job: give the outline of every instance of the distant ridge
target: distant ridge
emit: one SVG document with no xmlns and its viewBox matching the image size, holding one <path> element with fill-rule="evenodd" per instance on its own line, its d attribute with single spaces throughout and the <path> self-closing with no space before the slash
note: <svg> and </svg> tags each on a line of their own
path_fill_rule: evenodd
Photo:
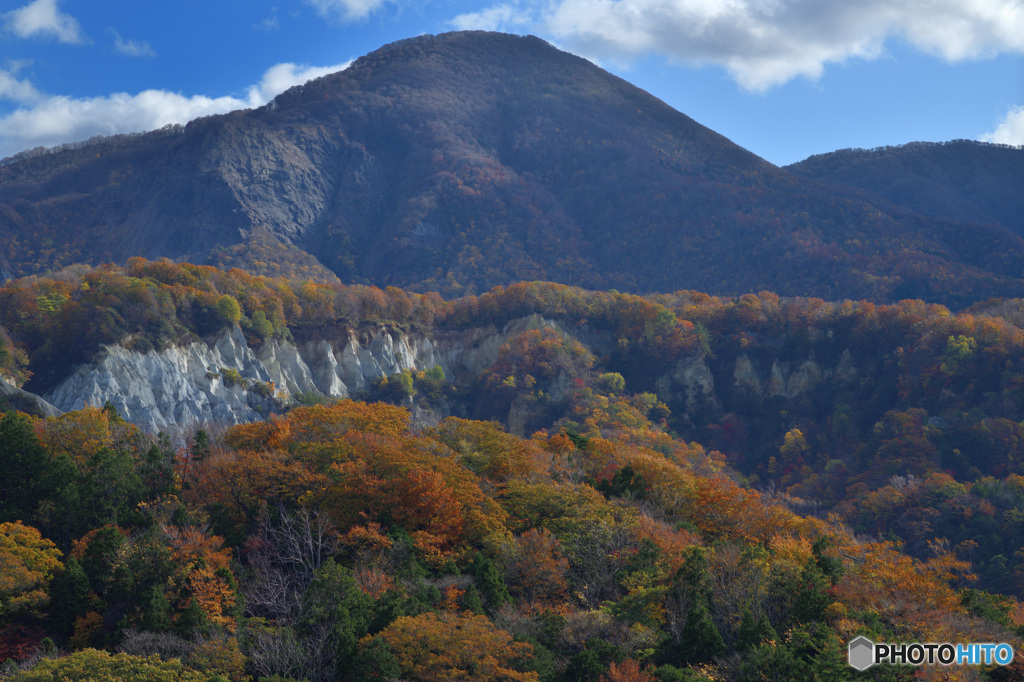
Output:
<svg viewBox="0 0 1024 682">
<path fill-rule="evenodd" d="M 968 145 L 1001 149 L 1019 150 L 1024 149 L 1024 145 L 1012 145 L 1008 144 L 966 139 L 956 139 L 947 141 L 915 141 L 894 145 L 884 145 L 868 148 L 853 147 L 849 148 L 843 148 L 830 152 L 815 154 L 802 161 L 785 167 L 791 168 L 812 160 L 816 160 L 838 154 L 861 153 L 873 154 L 887 152 L 900 152 L 908 150 L 917 150 L 951 146 Z"/>
<path fill-rule="evenodd" d="M 10 156 L 0 159 L 0 167 L 11 165 L 19 162 L 50 155 L 83 149 L 97 145 L 105 145 L 116 144 L 155 134 L 181 134 L 184 130 L 184 126 L 180 124 L 169 124 L 153 131 L 126 133 L 111 135 L 97 135 L 80 141 L 64 143 L 48 147 L 41 146 L 21 151 Z"/>
<path fill-rule="evenodd" d="M 868 190 L 898 205 L 926 216 L 969 222 L 996 223 L 1024 237 L 1024 147 L 967 140 L 954 140 L 947 142 L 918 142 L 868 149 L 845 149 L 826 154 L 819 154 L 785 168 L 796 174 L 845 186 Z"/>
<path fill-rule="evenodd" d="M 522 280 L 549 280 L 593 288 L 643 292 L 695 289 L 728 295 L 768 289 L 782 294 L 882 300 L 917 297 L 958 305 L 998 295 L 1024 295 L 1024 241 L 1000 219 L 969 210 L 927 213 L 854 181 L 841 188 L 811 160 L 781 170 L 630 84 L 535 37 L 479 32 L 458 32 L 400 40 L 359 58 L 347 69 L 290 89 L 259 109 L 202 118 L 180 128 L 92 141 L 63 151 L 15 157 L 0 168 L 0 274 L 19 276 L 79 263 L 122 262 L 134 255 L 183 259 L 300 278 L 332 279 L 462 295 Z"/>
</svg>

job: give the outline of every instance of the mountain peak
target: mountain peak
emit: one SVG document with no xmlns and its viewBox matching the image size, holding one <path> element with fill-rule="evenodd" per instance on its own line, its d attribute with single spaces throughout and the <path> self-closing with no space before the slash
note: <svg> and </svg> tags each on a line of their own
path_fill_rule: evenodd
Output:
<svg viewBox="0 0 1024 682">
<path fill-rule="evenodd" d="M 989 226 L 961 226 L 897 210 L 882 199 L 804 179 L 774 166 L 625 81 L 537 38 L 476 31 L 427 35 L 393 43 L 362 57 L 347 69 L 290 89 L 265 108 L 203 118 L 178 131 L 101 142 L 79 152 L 0 167 L 0 242 L 9 245 L 0 268 L 16 276 L 81 262 L 123 261 L 133 255 L 185 259 L 278 274 L 468 294 L 522 280 L 550 280 L 593 288 L 640 292 L 697 289 L 728 295 L 765 289 L 826 298 L 978 297 L 1021 292 L 1024 240 Z"/>
</svg>

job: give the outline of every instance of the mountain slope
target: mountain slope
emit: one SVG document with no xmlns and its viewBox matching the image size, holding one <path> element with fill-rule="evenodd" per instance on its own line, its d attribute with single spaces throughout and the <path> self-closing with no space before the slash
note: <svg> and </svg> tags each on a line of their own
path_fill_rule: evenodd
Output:
<svg viewBox="0 0 1024 682">
<path fill-rule="evenodd" d="M 976 223 L 996 223 L 1024 237 L 1024 149 L 965 140 L 958 140 L 942 144 L 918 143 L 869 150 L 851 149 L 814 156 L 785 168 L 800 176 L 871 191 L 898 205 L 926 216 Z"/>
<path fill-rule="evenodd" d="M 728 295 L 769 288 L 784 294 L 884 299 L 920 297 L 957 304 L 997 295 L 1023 295 L 1024 240 L 998 226 L 923 217 L 862 193 L 802 179 L 764 161 L 642 91 L 588 63 L 532 38 L 468 31 L 396 42 L 362 58 L 346 70 L 289 90 L 265 108 L 196 120 L 187 126 L 9 162 L 0 171 L 0 237 L 6 245 L 0 266 L 14 276 L 77 262 L 165 256 L 316 278 L 352 281 L 467 294 L 521 280 L 549 280 L 602 289 L 664 292 L 688 287 Z"/>
</svg>

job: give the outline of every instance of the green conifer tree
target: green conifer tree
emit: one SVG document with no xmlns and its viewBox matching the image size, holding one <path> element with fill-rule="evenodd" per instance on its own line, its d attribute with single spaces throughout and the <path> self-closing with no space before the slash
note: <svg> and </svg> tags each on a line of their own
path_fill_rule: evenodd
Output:
<svg viewBox="0 0 1024 682">
<path fill-rule="evenodd" d="M 510 602 L 511 598 L 504 580 L 499 570 L 491 560 L 485 557 L 478 550 L 473 557 L 472 568 L 475 581 L 485 599 L 488 608 L 493 611 Z"/>
</svg>

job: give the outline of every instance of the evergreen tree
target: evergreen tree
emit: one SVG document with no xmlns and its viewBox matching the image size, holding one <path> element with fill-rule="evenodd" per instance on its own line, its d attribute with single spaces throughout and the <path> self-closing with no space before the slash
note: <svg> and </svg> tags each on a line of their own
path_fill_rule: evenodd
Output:
<svg viewBox="0 0 1024 682">
<path fill-rule="evenodd" d="M 303 628 L 314 629 L 319 625 L 325 625 L 330 628 L 337 648 L 336 662 L 343 668 L 348 666 L 356 653 L 359 640 L 366 635 L 372 615 L 373 601 L 358 586 L 350 570 L 338 564 L 331 558 L 316 570 L 315 576 L 304 595 L 304 609 L 300 622 Z"/>
<path fill-rule="evenodd" d="M 463 608 L 474 613 L 482 615 L 484 612 L 484 606 L 480 592 L 475 583 L 470 583 L 465 592 L 462 599 L 463 604 Z"/>
<path fill-rule="evenodd" d="M 715 626 L 710 615 L 706 601 L 696 600 L 687 612 L 686 617 L 686 623 L 682 631 L 681 650 L 682 659 L 689 663 L 696 663 L 708 661 L 714 657 L 723 655 L 726 649 L 722 635 Z"/>
<path fill-rule="evenodd" d="M 608 671 L 609 666 L 612 662 L 621 663 L 625 658 L 625 654 L 621 648 L 613 644 L 597 638 L 592 638 L 587 641 L 584 649 L 570 657 L 563 679 L 568 680 L 597 680 Z"/>
<path fill-rule="evenodd" d="M 826 536 L 822 536 L 812 544 L 812 552 L 816 565 L 827 579 L 831 585 L 835 585 L 843 575 L 845 571 L 841 558 L 826 554 L 826 550 L 834 545 L 834 541 Z"/>
<path fill-rule="evenodd" d="M 142 629 L 157 632 L 164 632 L 171 628 L 170 605 L 161 587 L 154 584 L 146 593 L 141 609 L 142 613 L 139 625 Z"/>
<path fill-rule="evenodd" d="M 714 624 L 710 613 L 711 595 L 710 580 L 707 555 L 702 547 L 694 547 L 691 551 L 676 575 L 674 589 L 678 591 L 686 604 L 685 623 L 681 633 L 678 654 L 680 661 L 687 664 L 700 663 L 724 654 L 726 650 L 723 637 Z"/>
<path fill-rule="evenodd" d="M 92 536 L 84 553 L 81 563 L 92 590 L 102 597 L 106 594 L 113 581 L 115 564 L 119 551 L 125 543 L 124 536 L 116 526 L 106 526 L 96 530 Z"/>
<path fill-rule="evenodd" d="M 510 602 L 511 598 L 504 580 L 500 572 L 493 562 L 478 551 L 473 555 L 472 570 L 475 581 L 486 601 L 488 609 L 493 611 Z"/>
<path fill-rule="evenodd" d="M 91 590 L 89 579 L 80 562 L 72 556 L 65 564 L 63 571 L 55 577 L 50 586 L 50 619 L 54 626 L 54 631 L 63 636 L 68 636 L 72 633 L 76 618 L 84 615 L 90 608 L 89 594 Z"/>
<path fill-rule="evenodd" d="M 765 612 L 755 619 L 749 605 L 744 605 L 740 623 L 736 633 L 736 650 L 743 651 L 765 642 L 777 641 L 778 637 L 777 633 L 771 625 Z"/>
<path fill-rule="evenodd" d="M 349 676 L 352 680 L 377 680 L 384 682 L 398 679 L 401 673 L 400 666 L 389 645 L 381 637 L 374 637 L 361 647 L 353 662 Z"/>
<path fill-rule="evenodd" d="M 185 637 L 190 637 L 196 632 L 205 632 L 209 627 L 209 621 L 208 617 L 196 599 L 192 597 L 189 602 L 188 606 L 181 612 L 174 624 L 175 630 L 181 635 Z"/>
<path fill-rule="evenodd" d="M 168 436 L 161 432 L 157 439 L 144 454 L 139 469 L 144 486 L 146 497 L 152 499 L 174 491 L 175 486 L 174 473 L 174 466 L 175 452 Z"/>
<path fill-rule="evenodd" d="M 30 522 L 43 494 L 43 480 L 47 457 L 35 433 L 30 419 L 25 414 L 9 413 L 0 416 L 0 523 L 16 521 Z"/>
<path fill-rule="evenodd" d="M 210 450 L 210 443 L 209 436 L 205 430 L 199 428 L 194 435 L 190 450 L 192 460 L 196 462 L 200 462 L 204 460 L 209 456 Z"/>
<path fill-rule="evenodd" d="M 831 603 L 831 598 L 827 591 L 831 586 L 828 579 L 812 557 L 805 566 L 800 575 L 796 586 L 793 604 L 792 617 L 795 621 L 805 623 L 823 620 L 825 608 Z"/>
<path fill-rule="evenodd" d="M 113 450 L 105 447 L 99 449 L 90 459 L 88 468 L 89 473 L 85 478 L 85 489 L 88 495 L 88 508 L 94 516 L 94 524 L 107 523 L 131 525 L 128 521 L 135 521 L 137 504 L 144 499 L 145 487 L 130 453 L 123 450 Z"/>
</svg>

